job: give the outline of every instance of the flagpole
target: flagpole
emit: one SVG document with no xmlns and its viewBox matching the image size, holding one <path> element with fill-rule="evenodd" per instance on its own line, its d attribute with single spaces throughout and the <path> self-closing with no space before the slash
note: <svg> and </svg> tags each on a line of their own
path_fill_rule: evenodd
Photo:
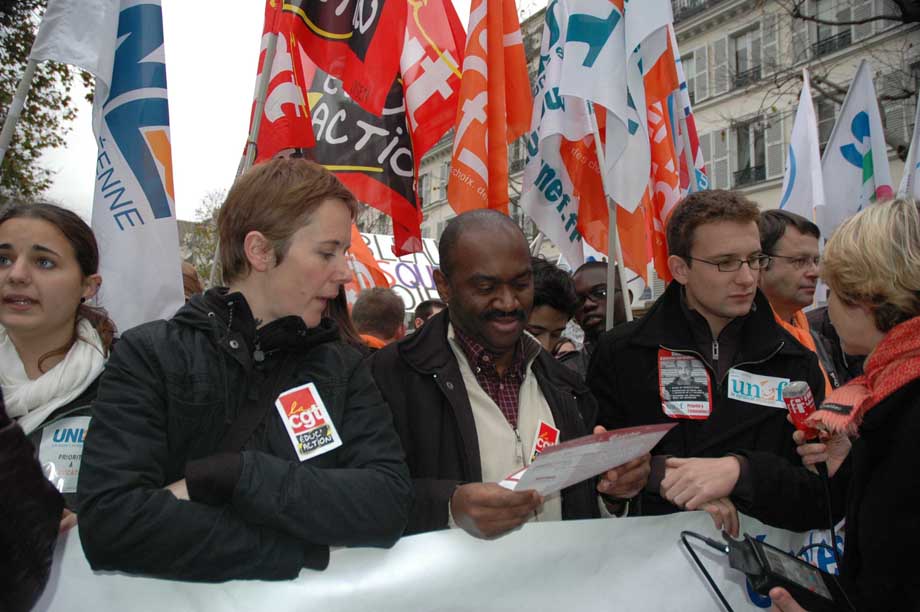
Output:
<svg viewBox="0 0 920 612">
<path fill-rule="evenodd" d="M 537 235 L 530 245 L 531 256 L 538 256 L 544 240 L 544 235 L 542 231 L 538 231 Z"/>
<path fill-rule="evenodd" d="M 277 26 L 277 21 L 272 32 L 269 37 L 261 73 L 257 84 L 255 106 L 252 124 L 241 161 L 235 176 L 238 177 L 253 165 L 257 152 L 256 146 L 258 138 L 267 95 L 268 87 L 270 83 L 274 60 L 276 53 L 278 39 Z M 209 278 L 209 286 L 213 287 L 217 279 L 217 266 L 220 253 L 219 236 L 216 245 Z M 275 17 L 276 21 L 282 6 L 279 2 L 279 10 Z"/>
<path fill-rule="evenodd" d="M 37 67 L 37 61 L 30 59 L 27 64 L 21 80 L 18 86 L 0 133 L 0 166 L 1 166 L 11 142 L 19 119 L 31 86 Z"/>
<path fill-rule="evenodd" d="M 631 305 L 629 301 L 626 276 L 621 245 L 618 236 L 616 221 L 616 211 L 617 205 L 610 196 L 605 173 L 605 159 L 598 126 L 593 107 L 585 101 L 587 106 L 594 138 L 596 151 L 609 214 L 608 233 L 608 256 L 607 279 L 608 294 L 613 293 L 610 289 L 615 288 L 615 274 L 619 274 L 621 287 L 621 293 L 627 322 L 633 321 Z M 612 329 L 614 321 L 614 300 L 608 299 L 606 305 L 606 330 Z M 616 266 L 608 265 L 615 255 Z"/>
</svg>

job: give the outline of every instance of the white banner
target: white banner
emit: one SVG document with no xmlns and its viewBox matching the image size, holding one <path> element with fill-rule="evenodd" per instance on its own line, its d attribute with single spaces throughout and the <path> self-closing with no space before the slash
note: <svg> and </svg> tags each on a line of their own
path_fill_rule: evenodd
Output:
<svg viewBox="0 0 920 612">
<path fill-rule="evenodd" d="M 874 86 L 872 69 L 866 60 L 862 60 L 850 86 L 823 155 L 822 168 L 824 183 L 825 206 L 815 211 L 823 236 L 828 237 L 844 220 L 875 201 L 887 199 L 893 195 L 885 137 Z"/>
<path fill-rule="evenodd" d="M 322 572 L 303 570 L 297 579 L 283 582 L 235 581 L 219 584 L 174 582 L 110 572 L 92 573 L 83 555 L 75 528 L 59 544 L 49 586 L 35 610 L 46 612 L 79 610 L 107 611 L 231 612 L 270 609 L 274 612 L 372 610 L 376 612 L 491 610 L 719 610 L 720 604 L 678 539 L 682 529 L 718 538 L 708 514 L 682 513 L 669 516 L 530 524 L 496 541 L 482 541 L 457 530 L 437 532 L 403 538 L 391 549 L 345 549 L 332 552 L 329 568 Z M 742 574 L 728 567 L 727 558 L 710 548 L 697 548 L 699 556 L 735 611 L 768 609 L 769 599 L 750 593 Z M 749 517 L 742 517 L 741 529 L 784 550 L 796 552 L 808 541 L 804 535 L 766 527 Z"/>
<path fill-rule="evenodd" d="M 816 116 L 812 100 L 808 70 L 803 68 L 803 85 L 787 152 L 781 202 L 779 208 L 802 216 L 810 220 L 815 220 L 815 209 L 825 206 L 824 187 L 820 157 L 819 139 Z"/>
<path fill-rule="evenodd" d="M 557 248 L 569 264 L 577 269 L 582 263 L 582 246 L 584 242 L 577 228 L 580 201 L 562 154 L 563 139 L 575 142 L 593 134 L 592 122 L 585 99 L 564 98 L 560 92 L 563 70 L 563 49 L 569 17 L 567 1 L 553 0 L 546 9 L 530 132 L 525 137 L 527 160 L 523 178 L 523 190 L 520 205 L 541 231 Z"/>
<path fill-rule="evenodd" d="M 122 0 L 116 37 L 96 42 L 114 56 L 108 95 L 95 95 L 93 113 L 98 148 L 92 224 L 101 252 L 100 272 L 104 280 L 98 300 L 108 311 L 121 332 L 147 321 L 171 317 L 184 301 L 174 196 L 162 15 L 160 1 Z"/>
<path fill-rule="evenodd" d="M 905 163 L 902 180 L 899 187 L 898 194 L 899 197 L 909 197 L 914 199 L 920 201 L 920 96 L 918 96 L 918 101 L 915 116 L 914 130 L 912 136 L 908 155 Z"/>
<path fill-rule="evenodd" d="M 384 274 L 391 283 L 391 287 L 403 300 L 407 312 L 413 312 L 422 301 L 440 298 L 433 279 L 433 271 L 439 264 L 438 242 L 432 239 L 423 239 L 423 251 L 406 255 L 397 258 L 393 253 L 393 236 L 387 235 L 362 233 L 361 235 Z"/>
</svg>

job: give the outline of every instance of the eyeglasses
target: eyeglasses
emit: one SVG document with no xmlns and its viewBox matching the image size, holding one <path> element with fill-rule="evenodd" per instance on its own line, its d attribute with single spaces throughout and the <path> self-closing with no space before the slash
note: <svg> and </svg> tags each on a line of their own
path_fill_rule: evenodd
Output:
<svg viewBox="0 0 920 612">
<path fill-rule="evenodd" d="M 579 308 L 583 307 L 589 297 L 595 303 L 607 299 L 607 285 L 596 285 L 589 290 L 584 294 L 577 294 L 576 307 Z"/>
<path fill-rule="evenodd" d="M 791 266 L 795 269 L 799 270 L 804 268 L 810 264 L 817 268 L 820 264 L 821 259 L 820 255 L 799 256 L 795 257 L 771 254 L 770 258 L 778 258 L 788 260 Z"/>
<path fill-rule="evenodd" d="M 735 272 L 740 270 L 743 264 L 747 263 L 751 270 L 759 270 L 768 267 L 771 260 L 771 255 L 759 254 L 746 259 L 734 259 L 721 261 L 717 262 L 686 256 L 686 259 L 697 261 L 711 265 L 716 266 L 720 272 Z"/>
</svg>

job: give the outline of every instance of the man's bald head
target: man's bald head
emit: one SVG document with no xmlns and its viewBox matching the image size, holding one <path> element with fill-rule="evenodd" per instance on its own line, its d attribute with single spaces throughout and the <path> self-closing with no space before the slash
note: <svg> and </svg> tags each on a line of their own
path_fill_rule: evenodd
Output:
<svg viewBox="0 0 920 612">
<path fill-rule="evenodd" d="M 489 209 L 476 209 L 457 216 L 450 220 L 441 235 L 439 243 L 439 268 L 446 277 L 450 277 L 454 269 L 454 258 L 457 244 L 463 236 L 469 236 L 480 237 L 497 233 L 506 234 L 510 240 L 520 240 L 528 251 L 527 241 L 520 227 L 509 217 L 497 211 Z"/>
</svg>

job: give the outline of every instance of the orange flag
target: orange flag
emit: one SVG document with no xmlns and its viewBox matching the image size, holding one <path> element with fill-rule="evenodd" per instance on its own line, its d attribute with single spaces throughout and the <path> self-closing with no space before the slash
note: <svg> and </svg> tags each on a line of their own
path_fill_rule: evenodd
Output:
<svg viewBox="0 0 920 612">
<path fill-rule="evenodd" d="M 352 275 L 352 280 L 347 284 L 346 289 L 354 289 L 355 296 L 363 289 L 373 287 L 391 287 L 392 283 L 385 272 L 381 269 L 371 250 L 364 241 L 356 225 L 353 222 L 351 230 L 351 244 L 350 248 Z"/>
<path fill-rule="evenodd" d="M 456 123 L 447 199 L 457 214 L 479 208 L 493 208 L 508 214 L 508 173 L 507 146 L 522 135 L 530 126 L 532 106 L 530 87 L 522 38 L 514 0 L 472 0 Z"/>
</svg>

